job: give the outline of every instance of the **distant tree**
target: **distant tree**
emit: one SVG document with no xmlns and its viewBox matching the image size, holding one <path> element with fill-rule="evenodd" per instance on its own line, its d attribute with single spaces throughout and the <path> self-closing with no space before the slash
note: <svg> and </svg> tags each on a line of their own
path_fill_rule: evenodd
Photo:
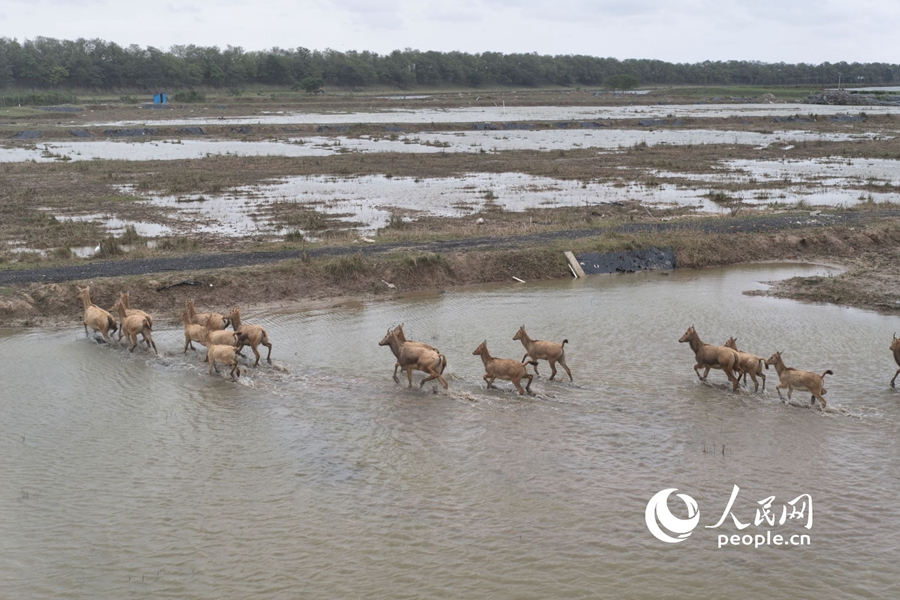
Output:
<svg viewBox="0 0 900 600">
<path fill-rule="evenodd" d="M 318 77 L 306 77 L 299 82 L 294 88 L 298 87 L 309 93 L 314 93 L 320 90 L 324 87 L 324 82 L 322 78 Z"/>
<path fill-rule="evenodd" d="M 603 81 L 603 86 L 607 89 L 624 91 L 634 89 L 639 85 L 639 81 L 636 76 L 629 74 L 618 74 L 616 75 L 608 76 Z"/>
</svg>

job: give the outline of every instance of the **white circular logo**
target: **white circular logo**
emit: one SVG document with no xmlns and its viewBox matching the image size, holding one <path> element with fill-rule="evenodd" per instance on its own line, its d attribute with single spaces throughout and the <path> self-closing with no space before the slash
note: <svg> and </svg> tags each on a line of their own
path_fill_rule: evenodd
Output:
<svg viewBox="0 0 900 600">
<path fill-rule="evenodd" d="M 667 543 L 679 543 L 688 538 L 699 522 L 699 512 L 697 503 L 691 496 L 684 494 L 676 494 L 686 505 L 689 519 L 682 519 L 675 517 L 669 509 L 667 503 L 668 497 L 678 489 L 671 488 L 660 491 L 653 496 L 648 503 L 645 512 L 645 518 L 648 529 L 657 539 Z M 663 528 L 679 536 L 673 537 L 666 533 Z"/>
</svg>

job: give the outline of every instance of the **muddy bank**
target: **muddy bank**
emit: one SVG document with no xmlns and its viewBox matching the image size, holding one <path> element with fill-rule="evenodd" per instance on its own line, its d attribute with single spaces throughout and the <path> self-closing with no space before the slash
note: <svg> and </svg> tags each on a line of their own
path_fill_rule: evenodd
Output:
<svg viewBox="0 0 900 600">
<path fill-rule="evenodd" d="M 759 295 L 785 298 L 814 303 L 827 303 L 864 309 L 887 314 L 900 314 L 900 251 L 885 248 L 883 252 L 865 252 L 857 257 L 844 257 L 841 262 L 847 271 L 833 277 L 799 277 L 770 283 L 772 287 L 768 290 L 747 292 L 750 295 Z"/>
<path fill-rule="evenodd" d="M 25 282 L 0 286 L 0 326 L 69 324 L 81 322 L 81 308 L 75 299 L 77 285 L 91 284 L 96 304 L 110 307 L 120 291 L 130 290 L 134 305 L 157 314 L 159 321 L 177 325 L 177 315 L 187 299 L 193 298 L 202 309 L 224 311 L 232 306 L 329 300 L 338 297 L 366 300 L 421 290 L 441 290 L 474 283 L 513 281 L 513 277 L 528 281 L 570 276 L 563 250 L 579 253 L 626 253 L 654 247 L 672 248 L 678 268 L 698 268 L 767 260 L 821 261 L 849 265 L 843 276 L 810 283 L 805 280 L 786 282 L 769 293 L 810 301 L 823 301 L 889 312 L 900 312 L 896 282 L 900 281 L 900 217 L 861 212 L 844 214 L 842 224 L 810 223 L 795 216 L 783 218 L 781 229 L 771 231 L 759 226 L 775 226 L 773 221 L 742 226 L 730 221 L 660 224 L 655 229 L 633 224 L 606 231 L 560 232 L 544 235 L 452 241 L 417 245 L 341 247 L 317 254 L 293 255 L 248 266 L 196 267 L 239 257 L 228 255 L 174 259 L 164 264 L 175 270 L 159 271 L 159 263 L 143 262 L 136 266 L 156 270 L 116 276 L 67 274 L 64 282 L 48 283 L 19 272 Z M 110 261 L 93 267 L 133 268 L 131 261 Z M 203 284 L 165 287 L 186 280 Z M 17 272 L 9 271 L 3 274 L 11 278 Z"/>
<path fill-rule="evenodd" d="M 358 253 L 367 256 L 387 253 L 401 249 L 417 252 L 445 253 L 482 249 L 491 250 L 544 245 L 568 240 L 575 241 L 599 236 L 637 234 L 662 234 L 684 232 L 696 232 L 706 234 L 725 234 L 758 233 L 872 224 L 888 219 L 900 218 L 900 209 L 881 209 L 866 211 L 810 212 L 775 214 L 736 218 L 725 217 L 634 223 L 602 228 L 558 231 L 516 236 L 477 237 L 419 243 L 408 242 L 361 244 L 280 251 L 217 253 L 129 260 L 110 260 L 58 267 L 0 271 L 0 285 L 22 284 L 38 282 L 61 282 L 178 271 L 220 269 L 269 264 L 291 259 L 339 257 Z M 801 236 L 798 243 L 802 246 L 808 242 Z"/>
</svg>

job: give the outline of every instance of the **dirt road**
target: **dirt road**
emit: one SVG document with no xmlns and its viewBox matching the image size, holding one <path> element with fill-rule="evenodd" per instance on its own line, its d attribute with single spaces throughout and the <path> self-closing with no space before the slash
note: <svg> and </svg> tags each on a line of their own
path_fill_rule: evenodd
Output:
<svg viewBox="0 0 900 600">
<path fill-rule="evenodd" d="M 52 283 L 155 273 L 229 268 L 273 263 L 283 260 L 300 258 L 305 254 L 312 258 L 357 254 L 370 255 L 388 252 L 402 248 L 420 252 L 448 253 L 477 249 L 503 249 L 542 244 L 567 239 L 575 240 L 611 233 L 658 233 L 694 230 L 703 233 L 761 233 L 803 228 L 812 228 L 873 223 L 885 218 L 900 217 L 900 208 L 861 211 L 822 212 L 818 211 L 743 217 L 693 218 L 651 223 L 631 223 L 612 228 L 568 230 L 516 236 L 467 238 L 423 243 L 389 243 L 359 244 L 286 251 L 215 253 L 144 259 L 115 259 L 68 266 L 0 271 L 0 285 L 36 283 Z"/>
</svg>

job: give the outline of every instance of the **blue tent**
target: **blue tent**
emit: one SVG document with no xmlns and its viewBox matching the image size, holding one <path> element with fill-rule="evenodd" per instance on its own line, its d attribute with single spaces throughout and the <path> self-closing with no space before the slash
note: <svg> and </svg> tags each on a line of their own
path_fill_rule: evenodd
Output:
<svg viewBox="0 0 900 600">
<path fill-rule="evenodd" d="M 167 94 L 165 93 L 159 93 L 154 95 L 154 103 L 157 104 L 167 104 Z"/>
</svg>

